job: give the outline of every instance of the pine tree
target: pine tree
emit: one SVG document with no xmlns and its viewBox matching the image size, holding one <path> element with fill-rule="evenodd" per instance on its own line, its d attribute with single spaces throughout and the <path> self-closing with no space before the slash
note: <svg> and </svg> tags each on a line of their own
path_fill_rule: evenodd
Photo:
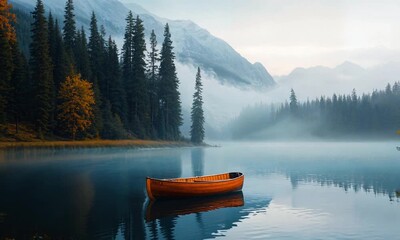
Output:
<svg viewBox="0 0 400 240">
<path fill-rule="evenodd" d="M 72 72 L 71 65 L 67 60 L 64 44 L 58 22 L 58 20 L 54 21 L 52 16 L 50 12 L 48 22 L 49 47 L 49 52 L 53 65 L 53 79 L 56 93 L 62 81 L 64 81 L 67 75 Z"/>
<path fill-rule="evenodd" d="M 144 32 L 143 21 L 137 16 L 134 27 L 133 36 L 133 51 L 132 60 L 133 74 L 132 78 L 133 82 L 131 92 L 132 104 L 134 117 L 133 128 L 134 133 L 141 138 L 147 137 L 150 130 L 150 124 L 148 100 L 148 95 L 146 79 L 146 67 L 145 56 L 146 48 L 145 37 Z"/>
<path fill-rule="evenodd" d="M 77 71 L 81 74 L 82 78 L 87 79 L 91 79 L 91 73 L 89 56 L 88 51 L 88 45 L 85 30 L 84 32 L 83 26 L 80 32 L 79 30 L 77 33 L 75 49 L 76 63 L 76 67 Z"/>
<path fill-rule="evenodd" d="M 102 122 L 103 126 L 100 132 L 102 138 L 111 139 L 119 138 L 117 136 L 122 136 L 125 131 L 123 127 L 116 127 L 121 125 L 121 115 L 125 120 L 125 96 L 121 82 L 121 78 L 118 54 L 118 49 L 115 43 L 110 36 L 107 42 L 105 42 L 105 30 L 102 25 L 99 34 L 97 46 L 98 51 L 98 55 L 102 60 L 97 62 L 97 66 L 102 66 L 97 71 L 95 75 L 99 81 L 99 86 L 101 103 L 100 107 L 101 107 Z"/>
<path fill-rule="evenodd" d="M 191 132 L 191 141 L 198 144 L 203 142 L 205 133 L 204 128 L 204 121 L 205 123 L 203 108 L 202 89 L 202 85 L 200 69 L 199 67 L 198 70 L 196 77 L 195 88 L 195 92 L 193 96 L 193 102 L 191 112 L 191 119 L 192 123 L 191 128 L 190 134 Z"/>
<path fill-rule="evenodd" d="M 68 56 L 71 60 L 74 59 L 73 52 L 73 50 L 75 46 L 76 34 L 76 25 L 75 20 L 74 9 L 73 0 L 67 0 L 65 8 L 64 22 L 63 33 L 63 39 L 65 44 L 65 48 L 68 55 Z"/>
<path fill-rule="evenodd" d="M 45 132 L 46 134 L 51 127 L 51 122 L 54 105 L 53 106 L 54 100 L 54 86 L 52 76 L 52 65 L 49 51 L 47 21 L 44 14 L 45 13 L 42 0 L 37 0 L 36 6 L 32 14 L 34 21 L 32 24 L 32 42 L 30 48 L 31 57 L 30 62 L 35 89 L 35 100 L 36 127 L 41 138 Z"/>
<path fill-rule="evenodd" d="M 95 15 L 93 11 L 90 24 L 90 34 L 88 46 L 89 58 L 91 66 L 92 77 L 94 81 L 93 80 L 94 84 L 102 85 L 101 84 L 101 83 L 103 79 L 103 73 L 102 69 L 103 65 L 104 50 L 104 46 L 102 43 L 102 38 L 98 29 L 97 20 Z"/>
<path fill-rule="evenodd" d="M 126 95 L 122 84 L 121 73 L 119 62 L 118 53 L 118 48 L 114 40 L 110 37 L 108 41 L 107 48 L 106 63 L 107 61 L 106 70 L 106 81 L 109 86 L 108 91 L 109 101 L 111 105 L 110 108 L 113 115 L 118 115 L 120 119 L 123 123 L 126 123 Z"/>
<path fill-rule="evenodd" d="M 157 131 L 156 133 L 157 125 L 157 121 L 159 109 L 158 88 L 158 69 L 159 55 L 157 47 L 157 41 L 155 33 L 153 29 L 150 36 L 150 51 L 148 54 L 148 85 L 150 113 L 151 129 L 151 135 L 153 138 L 157 137 Z"/>
<path fill-rule="evenodd" d="M 164 39 L 161 52 L 161 59 L 159 73 L 159 93 L 160 105 L 159 128 L 159 134 L 162 139 L 177 140 L 180 138 L 180 130 L 179 128 L 182 124 L 182 119 L 180 95 L 178 90 L 179 84 L 179 80 L 177 77 L 176 69 L 174 61 L 175 57 L 172 44 L 171 36 L 168 24 L 166 24 L 164 32 Z"/>
<path fill-rule="evenodd" d="M 298 114 L 298 104 L 296 95 L 293 89 L 291 89 L 290 96 L 290 104 L 289 102 L 290 109 L 290 113 L 295 116 Z"/>
<path fill-rule="evenodd" d="M 95 101 L 96 103 L 94 109 L 94 122 L 93 126 L 95 131 L 93 132 L 97 137 L 102 132 L 103 126 L 103 122 L 101 108 L 102 103 L 101 100 L 101 89 L 100 82 L 102 83 L 104 79 L 103 74 L 103 65 L 104 47 L 102 44 L 102 39 L 100 34 L 98 30 L 97 20 L 94 11 L 92 14 L 90 25 L 90 34 L 88 46 L 88 50 L 91 72 L 91 78 L 92 76 L 91 82 L 93 85 L 95 96 Z"/>
<path fill-rule="evenodd" d="M 134 115 L 133 108 L 134 110 L 133 96 L 134 92 L 133 77 L 134 73 L 133 72 L 133 64 L 132 60 L 133 54 L 133 42 L 134 24 L 134 20 L 132 12 L 130 11 L 126 19 L 126 23 L 127 22 L 125 31 L 123 48 L 122 49 L 122 77 L 124 85 L 126 90 L 127 98 L 127 119 L 130 126 L 134 119 Z M 131 127 L 128 128 L 131 129 Z"/>
</svg>

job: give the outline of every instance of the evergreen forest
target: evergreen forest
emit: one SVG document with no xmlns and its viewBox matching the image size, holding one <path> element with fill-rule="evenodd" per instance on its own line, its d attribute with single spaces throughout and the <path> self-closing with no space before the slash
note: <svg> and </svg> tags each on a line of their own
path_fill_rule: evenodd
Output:
<svg viewBox="0 0 400 240">
<path fill-rule="evenodd" d="M 153 31 L 149 39 L 145 39 L 145 30 L 140 16 L 134 16 L 131 11 L 126 18 L 124 42 L 120 52 L 114 39 L 106 33 L 104 27 L 98 24 L 95 12 L 92 13 L 89 32 L 76 24 L 73 0 L 67 0 L 65 6 L 64 19 L 56 19 L 51 12 L 45 12 L 45 8 L 42 0 L 37 0 L 35 8 L 29 13 L 15 9 L 5 0 L 0 0 L 1 4 L 0 55 L 0 135 L 5 136 L 18 133 L 22 127 L 34 129 L 36 137 L 40 139 L 154 139 L 178 141 L 182 140 L 180 129 L 182 122 L 182 113 L 178 79 L 170 30 L 167 22 L 161 44 L 157 44 L 160 38 Z"/>
<path fill-rule="evenodd" d="M 234 139 L 246 139 L 250 138 L 257 139 L 302 138 L 329 138 L 333 139 L 342 138 L 364 139 L 363 140 L 383 138 L 397 138 L 396 132 L 399 128 L 400 124 L 400 108 L 398 104 L 400 101 L 400 82 L 395 82 L 393 85 L 387 84 L 384 90 L 374 90 L 369 94 L 365 94 L 357 95 L 355 88 L 349 95 L 340 95 L 334 94 L 330 97 L 322 96 L 313 100 L 308 100 L 304 102 L 298 101 L 294 90 L 292 89 L 289 96 L 289 101 L 282 104 L 259 104 L 247 107 L 241 113 L 236 119 L 232 121 L 229 127 Z"/>
</svg>

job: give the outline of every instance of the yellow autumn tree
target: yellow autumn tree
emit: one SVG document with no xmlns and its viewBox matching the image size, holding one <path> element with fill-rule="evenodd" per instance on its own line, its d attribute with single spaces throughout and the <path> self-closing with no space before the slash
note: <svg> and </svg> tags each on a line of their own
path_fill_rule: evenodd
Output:
<svg viewBox="0 0 400 240">
<path fill-rule="evenodd" d="M 82 79 L 80 74 L 74 74 L 67 77 L 65 81 L 61 84 L 59 92 L 59 99 L 61 103 L 58 108 L 59 112 L 58 117 L 59 122 L 60 120 L 61 126 L 65 126 L 65 130 L 75 141 L 76 134 L 79 132 L 83 132 L 89 128 L 93 122 L 93 107 L 95 103 L 94 90 L 93 92 L 92 84 L 87 81 Z"/>
<path fill-rule="evenodd" d="M 11 3 L 10 5 L 7 0 L 0 0 L 0 31 L 2 31 L 4 35 L 9 42 L 14 43 L 16 40 L 16 35 L 15 30 L 12 24 L 12 23 L 16 21 L 16 17 L 15 14 L 11 13 L 10 10 L 12 7 Z"/>
</svg>

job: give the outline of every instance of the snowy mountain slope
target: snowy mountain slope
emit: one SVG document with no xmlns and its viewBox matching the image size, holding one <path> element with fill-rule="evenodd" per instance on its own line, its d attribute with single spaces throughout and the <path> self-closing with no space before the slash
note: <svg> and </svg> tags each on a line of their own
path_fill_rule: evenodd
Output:
<svg viewBox="0 0 400 240">
<path fill-rule="evenodd" d="M 166 22 L 170 25 L 171 32 L 174 43 L 177 60 L 184 64 L 190 64 L 195 66 L 199 66 L 216 76 L 217 81 L 221 83 L 232 85 L 239 87 L 256 89 L 269 87 L 275 84 L 274 80 L 265 68 L 260 64 L 252 64 L 243 57 L 224 41 L 213 36 L 209 32 L 190 21 L 168 20 L 154 15 L 138 5 L 133 3 L 126 6 L 117 0 L 74 0 L 75 12 L 78 27 L 83 26 L 88 29 L 91 13 L 95 12 L 100 25 L 104 25 L 107 33 L 113 35 L 121 47 L 125 25 L 125 19 L 130 8 L 136 14 L 140 15 L 144 22 L 147 36 L 153 28 L 158 36 L 158 40 L 161 45 L 163 37 L 163 29 Z M 62 23 L 65 4 L 65 0 L 44 0 L 45 5 Z M 31 11 L 36 1 L 32 0 L 10 0 L 17 8 L 24 8 Z"/>
<path fill-rule="evenodd" d="M 124 30 L 125 21 L 124 19 L 129 10 L 121 3 L 117 0 L 74 0 L 75 14 L 77 21 L 77 27 L 84 26 L 87 31 L 90 22 L 90 18 L 93 10 L 96 14 L 99 25 L 104 25 L 108 34 L 115 35 L 120 35 Z M 47 11 L 51 11 L 54 16 L 62 23 L 64 18 L 63 17 L 66 0 L 44 0 L 43 2 Z M 28 11 L 32 11 L 36 3 L 36 0 L 9 0 L 16 8 L 21 8 Z"/>
</svg>

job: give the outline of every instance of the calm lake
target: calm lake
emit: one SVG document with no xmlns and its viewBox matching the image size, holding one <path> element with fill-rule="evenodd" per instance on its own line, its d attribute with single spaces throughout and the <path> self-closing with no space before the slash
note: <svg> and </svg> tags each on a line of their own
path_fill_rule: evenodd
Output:
<svg viewBox="0 0 400 240">
<path fill-rule="evenodd" d="M 308 142 L 304 143 L 294 142 L 267 143 L 224 143 L 218 148 L 146 149 L 142 150 L 122 149 L 48 150 L 14 150 L 0 153 L 0 238 L 36 239 L 203 239 L 216 238 L 239 239 L 400 239 L 400 197 L 396 190 L 400 190 L 400 152 L 396 150 L 396 142 L 360 143 Z M 148 202 L 145 191 L 145 177 L 170 178 L 219 173 L 239 170 L 245 174 L 245 183 L 242 193 L 203 199 Z"/>
</svg>

